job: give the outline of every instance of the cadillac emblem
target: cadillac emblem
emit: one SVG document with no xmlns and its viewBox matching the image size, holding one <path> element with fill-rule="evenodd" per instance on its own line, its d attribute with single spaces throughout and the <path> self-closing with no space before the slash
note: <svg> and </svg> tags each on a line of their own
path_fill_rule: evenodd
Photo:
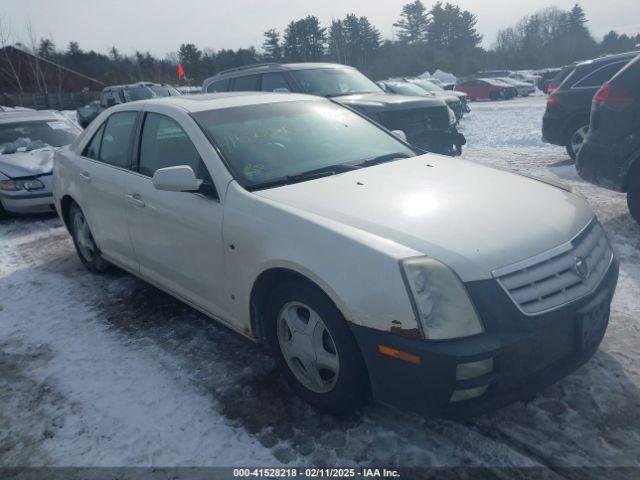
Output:
<svg viewBox="0 0 640 480">
<path fill-rule="evenodd" d="M 575 257 L 574 261 L 575 269 L 578 275 L 582 280 L 586 279 L 589 273 L 589 267 L 587 262 L 585 258 L 581 257 Z"/>
</svg>

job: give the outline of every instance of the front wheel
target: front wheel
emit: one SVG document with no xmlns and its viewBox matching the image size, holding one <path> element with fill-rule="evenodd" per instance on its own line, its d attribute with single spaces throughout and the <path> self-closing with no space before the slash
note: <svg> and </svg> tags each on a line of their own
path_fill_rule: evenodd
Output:
<svg viewBox="0 0 640 480">
<path fill-rule="evenodd" d="M 589 130 L 589 124 L 576 126 L 572 131 L 568 142 L 566 146 L 566 150 L 569 156 L 575 161 L 583 145 Z"/>
<path fill-rule="evenodd" d="M 628 187 L 627 196 L 627 202 L 629 210 L 631 215 L 638 224 L 640 224 L 640 167 L 635 169 L 635 172 L 632 172 L 632 174 L 636 174 L 630 180 Z"/>
<path fill-rule="evenodd" d="M 354 338 L 342 314 L 325 294 L 315 287 L 301 282 L 286 282 L 275 288 L 270 298 L 267 335 L 286 379 L 294 391 L 308 403 L 322 410 L 337 414 L 352 410 L 363 400 L 368 382 L 367 371 Z"/>
<path fill-rule="evenodd" d="M 80 259 L 84 266 L 90 271 L 94 273 L 100 273 L 108 269 L 110 265 L 107 261 L 103 259 L 93 237 L 83 212 L 77 204 L 73 204 L 70 208 L 69 215 L 69 219 L 70 227 L 75 248 Z"/>
</svg>

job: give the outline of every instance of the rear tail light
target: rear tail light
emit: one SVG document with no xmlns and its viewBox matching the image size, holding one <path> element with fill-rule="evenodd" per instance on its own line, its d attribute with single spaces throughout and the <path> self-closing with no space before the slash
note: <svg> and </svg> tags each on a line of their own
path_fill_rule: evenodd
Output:
<svg viewBox="0 0 640 480">
<path fill-rule="evenodd" d="M 558 85 L 553 84 L 549 84 L 548 88 L 547 86 L 547 91 L 550 92 L 552 92 L 558 89 Z"/>
<path fill-rule="evenodd" d="M 550 95 L 547 99 L 547 108 L 555 107 L 556 106 L 560 103 L 560 96 L 556 95 Z"/>
<path fill-rule="evenodd" d="M 603 104 L 609 106 L 622 108 L 627 107 L 633 104 L 635 100 L 634 98 L 625 88 L 607 83 L 605 83 L 598 91 L 594 97 L 593 101 L 594 105 Z"/>
</svg>

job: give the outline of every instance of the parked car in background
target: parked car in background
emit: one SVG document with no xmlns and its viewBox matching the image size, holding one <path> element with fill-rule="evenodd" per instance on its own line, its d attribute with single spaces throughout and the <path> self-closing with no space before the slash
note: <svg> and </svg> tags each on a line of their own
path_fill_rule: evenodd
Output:
<svg viewBox="0 0 640 480">
<path fill-rule="evenodd" d="M 554 78 L 561 72 L 562 68 L 550 68 L 546 69 L 540 70 L 534 72 L 539 78 L 537 85 L 538 89 L 545 93 L 549 93 L 549 86 Z"/>
<path fill-rule="evenodd" d="M 454 113 L 457 121 L 462 118 L 464 111 L 463 106 L 459 98 L 455 95 L 439 94 L 429 92 L 415 84 L 409 83 L 405 81 L 393 81 L 388 80 L 375 83 L 387 93 L 403 95 L 415 96 L 436 97 L 444 100 L 447 105 Z"/>
<path fill-rule="evenodd" d="M 437 94 L 451 94 L 456 96 L 461 102 L 463 113 L 469 113 L 470 109 L 468 103 L 468 96 L 466 93 L 452 89 L 445 90 L 443 87 L 441 82 L 434 78 L 427 79 L 418 77 L 402 77 L 403 80 L 416 85 L 430 93 Z"/>
<path fill-rule="evenodd" d="M 105 109 L 115 105 L 132 101 L 141 100 L 157 97 L 173 96 L 181 94 L 174 87 L 164 84 L 159 84 L 148 82 L 139 82 L 134 84 L 111 86 L 105 87 L 102 91 L 100 100 L 91 102 L 87 105 L 77 109 L 78 124 L 84 128 Z"/>
<path fill-rule="evenodd" d="M 491 100 L 493 101 L 512 98 L 515 94 L 515 89 L 508 85 L 493 81 L 494 80 L 488 78 L 484 79 L 474 78 L 459 83 L 455 86 L 457 91 L 461 91 L 467 94 L 470 101 L 483 100 Z"/>
<path fill-rule="evenodd" d="M 52 180 L 53 156 L 55 150 L 74 141 L 81 131 L 76 125 L 56 111 L 10 110 L 0 113 L 0 217 L 10 214 L 19 214 L 53 212 L 54 207 L 51 189 Z"/>
<path fill-rule="evenodd" d="M 507 77 L 523 82 L 528 83 L 532 86 L 536 86 L 539 80 L 539 76 L 530 71 L 518 71 L 512 72 Z"/>
<path fill-rule="evenodd" d="M 184 94 L 199 94 L 203 92 L 202 87 L 200 86 L 178 86 L 174 87 L 179 93 Z"/>
<path fill-rule="evenodd" d="M 322 96 L 360 112 L 392 131 L 403 131 L 412 146 L 428 151 L 448 155 L 459 155 L 466 141 L 463 135 L 457 131 L 455 115 L 450 115 L 450 110 L 442 98 L 418 96 L 403 96 L 387 94 L 377 85 L 353 67 L 338 64 L 324 63 L 299 63 L 285 64 L 269 63 L 236 68 L 225 71 L 205 80 L 202 89 L 207 92 L 241 91 L 292 92 Z"/>
<path fill-rule="evenodd" d="M 617 191 L 626 192 L 629 210 L 635 220 L 640 224 L 640 54 L 599 89 L 594 98 L 592 104 L 589 132 L 583 145 L 579 152 L 576 163 L 577 170 L 581 177 L 591 182 Z"/>
<path fill-rule="evenodd" d="M 492 80 L 497 80 L 507 84 L 515 88 L 517 96 L 526 97 L 531 94 L 535 93 L 535 86 L 527 82 L 525 82 L 508 77 L 497 77 Z"/>
<path fill-rule="evenodd" d="M 508 76 L 513 72 L 509 70 L 488 70 L 486 71 L 480 71 L 473 75 L 474 78 L 488 78 L 503 77 Z"/>
<path fill-rule="evenodd" d="M 620 54 L 603 56 L 596 59 L 578 63 L 555 90 L 549 95 L 544 115 L 542 128 L 543 140 L 549 143 L 565 147 L 568 154 L 574 161 L 583 143 L 589 129 L 591 106 L 592 99 L 600 87 L 627 64 L 631 60 L 640 52 L 628 52 Z"/>
<path fill-rule="evenodd" d="M 92 272 L 104 271 L 109 261 L 152 283 L 252 340 L 269 345 L 291 389 L 313 406 L 331 412 L 350 411 L 370 393 L 380 402 L 425 414 L 472 415 L 522 399 L 578 368 L 596 352 L 605 332 L 618 275 L 618 262 L 605 233 L 585 199 L 569 190 L 464 160 L 419 152 L 364 116 L 326 99 L 305 94 L 234 93 L 165 98 L 117 106 L 102 113 L 73 145 L 56 153 L 54 198 L 58 212 L 72 236 L 80 261 Z"/>
</svg>

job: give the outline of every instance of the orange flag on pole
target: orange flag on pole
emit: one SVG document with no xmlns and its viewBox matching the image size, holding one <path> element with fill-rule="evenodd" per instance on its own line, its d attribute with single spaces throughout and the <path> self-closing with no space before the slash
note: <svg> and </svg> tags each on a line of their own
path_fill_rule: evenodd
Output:
<svg viewBox="0 0 640 480">
<path fill-rule="evenodd" d="M 183 67 L 181 63 L 178 63 L 177 69 L 178 79 L 184 78 L 182 79 L 187 80 L 186 74 Z"/>
</svg>

